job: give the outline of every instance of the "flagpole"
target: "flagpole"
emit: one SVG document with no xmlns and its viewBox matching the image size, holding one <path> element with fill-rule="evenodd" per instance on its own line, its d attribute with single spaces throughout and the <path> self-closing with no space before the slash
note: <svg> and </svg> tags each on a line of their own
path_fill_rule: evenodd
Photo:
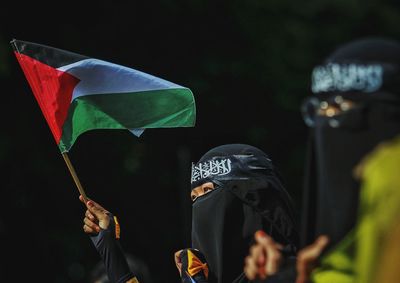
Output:
<svg viewBox="0 0 400 283">
<path fill-rule="evenodd" d="M 83 188 L 72 164 L 66 152 L 65 151 L 62 155 L 64 159 L 76 185 L 86 204 L 87 200 L 87 197 L 85 192 Z"/>
</svg>

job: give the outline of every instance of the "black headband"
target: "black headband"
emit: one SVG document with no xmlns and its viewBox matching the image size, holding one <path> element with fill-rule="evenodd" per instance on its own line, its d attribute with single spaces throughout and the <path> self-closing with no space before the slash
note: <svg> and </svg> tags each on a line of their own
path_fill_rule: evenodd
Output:
<svg viewBox="0 0 400 283">
<path fill-rule="evenodd" d="M 396 87 L 398 83 L 399 75 L 399 66 L 395 64 L 385 63 L 361 63 L 353 62 L 343 63 L 331 62 L 324 65 L 317 66 L 313 69 L 312 76 L 312 84 L 311 88 L 313 93 L 348 92 L 370 93 L 380 91 L 396 91 Z"/>
<path fill-rule="evenodd" d="M 255 176 L 260 173 L 264 174 L 264 175 L 273 170 L 272 161 L 265 156 L 257 156 L 253 154 L 237 154 L 239 155 L 219 156 L 214 156 L 209 159 L 200 161 L 196 164 L 192 163 L 191 185 L 192 189 L 206 182 L 223 181 L 238 179 L 246 179 L 252 176 Z"/>
</svg>

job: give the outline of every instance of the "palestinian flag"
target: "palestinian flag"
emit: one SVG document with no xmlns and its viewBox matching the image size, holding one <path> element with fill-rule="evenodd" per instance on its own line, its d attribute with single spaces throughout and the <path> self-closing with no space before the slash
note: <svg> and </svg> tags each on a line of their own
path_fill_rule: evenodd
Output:
<svg viewBox="0 0 400 283">
<path fill-rule="evenodd" d="M 134 69 L 44 45 L 12 39 L 11 44 L 14 49 L 16 57 L 27 79 L 61 152 L 68 152 L 80 134 L 93 129 L 126 129 L 138 136 L 147 128 L 194 127 L 196 113 L 194 97 L 190 89 L 143 72 Z"/>
</svg>

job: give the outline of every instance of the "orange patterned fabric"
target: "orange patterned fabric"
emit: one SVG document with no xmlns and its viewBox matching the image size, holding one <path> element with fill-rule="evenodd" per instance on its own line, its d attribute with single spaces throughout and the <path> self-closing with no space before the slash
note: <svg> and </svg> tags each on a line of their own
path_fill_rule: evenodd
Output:
<svg viewBox="0 0 400 283">
<path fill-rule="evenodd" d="M 118 220 L 116 216 L 114 216 L 115 228 L 115 235 L 116 239 L 119 239 L 120 237 L 120 226 Z"/>
<path fill-rule="evenodd" d="M 208 268 L 207 263 L 203 263 L 191 250 L 187 250 L 188 258 L 188 270 L 189 275 L 193 277 L 196 274 L 202 271 L 204 272 L 204 274 L 208 280 Z"/>
<path fill-rule="evenodd" d="M 139 283 L 139 282 L 136 277 L 134 277 L 132 278 L 125 282 L 128 283 Z"/>
</svg>

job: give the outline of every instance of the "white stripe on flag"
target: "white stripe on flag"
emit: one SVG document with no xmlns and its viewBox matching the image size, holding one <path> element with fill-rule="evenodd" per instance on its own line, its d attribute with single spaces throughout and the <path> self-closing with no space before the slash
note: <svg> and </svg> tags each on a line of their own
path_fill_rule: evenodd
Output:
<svg viewBox="0 0 400 283">
<path fill-rule="evenodd" d="M 186 88 L 176 84 L 140 71 L 112 63 L 96 59 L 85 59 L 71 64 L 60 67 L 58 70 L 66 72 L 78 78 L 80 81 L 73 91 L 73 95 L 71 101 L 78 97 L 88 95 L 125 93 L 156 90 L 175 88 Z"/>
</svg>

